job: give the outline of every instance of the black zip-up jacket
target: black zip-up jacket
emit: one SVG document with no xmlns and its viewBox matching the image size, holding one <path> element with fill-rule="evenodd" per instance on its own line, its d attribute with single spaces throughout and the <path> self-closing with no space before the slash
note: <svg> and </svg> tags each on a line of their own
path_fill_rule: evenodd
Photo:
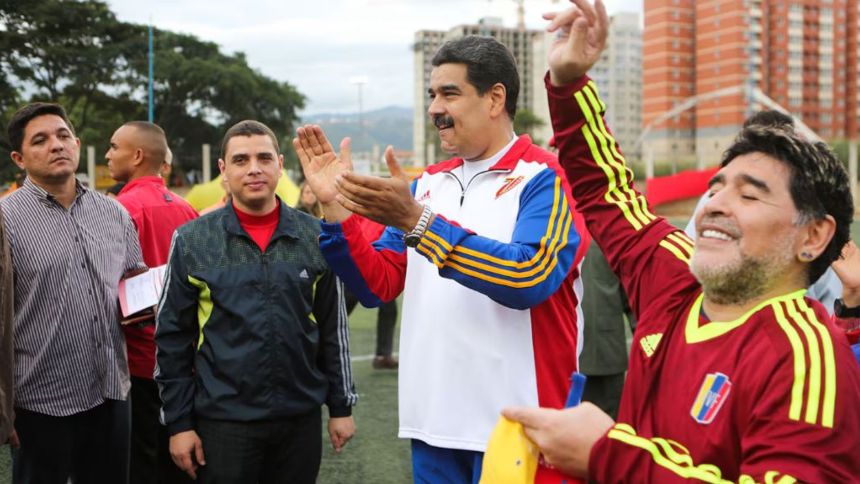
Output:
<svg viewBox="0 0 860 484">
<path fill-rule="evenodd" d="M 306 414 L 326 403 L 331 417 L 349 416 L 356 400 L 349 357 L 347 320 L 341 283 L 329 269 L 318 247 L 320 221 L 289 207 L 280 201 L 279 223 L 264 253 L 241 226 L 232 204 L 183 225 L 174 234 L 163 292 L 158 308 L 156 333 L 157 363 L 155 375 L 163 403 L 163 420 L 171 435 L 194 428 L 194 418 L 239 421 L 260 421 Z"/>
</svg>

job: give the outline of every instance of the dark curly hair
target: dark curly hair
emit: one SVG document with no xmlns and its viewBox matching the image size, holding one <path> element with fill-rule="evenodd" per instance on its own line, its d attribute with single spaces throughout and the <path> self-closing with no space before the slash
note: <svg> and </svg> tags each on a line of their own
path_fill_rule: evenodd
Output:
<svg viewBox="0 0 860 484">
<path fill-rule="evenodd" d="M 468 82 L 475 87 L 479 95 L 483 95 L 496 84 L 501 83 L 506 89 L 505 109 L 511 120 L 515 118 L 517 102 L 520 88 L 520 82 L 515 59 L 507 47 L 492 37 L 471 35 L 449 41 L 442 45 L 431 60 L 431 64 L 435 67 L 450 63 L 466 64 Z"/>
<path fill-rule="evenodd" d="M 835 233 L 824 252 L 810 264 L 807 284 L 816 281 L 839 256 L 844 245 L 850 238 L 850 226 L 855 212 L 848 176 L 842 164 L 826 144 L 807 140 L 796 132 L 792 118 L 776 111 L 763 111 L 753 116 L 744 123 L 744 127 L 724 154 L 721 166 L 725 166 L 739 156 L 756 152 L 765 154 L 786 164 L 790 170 L 789 191 L 799 214 L 796 224 L 801 225 L 814 220 L 822 220 L 828 215 L 832 216 L 836 223 Z"/>
</svg>

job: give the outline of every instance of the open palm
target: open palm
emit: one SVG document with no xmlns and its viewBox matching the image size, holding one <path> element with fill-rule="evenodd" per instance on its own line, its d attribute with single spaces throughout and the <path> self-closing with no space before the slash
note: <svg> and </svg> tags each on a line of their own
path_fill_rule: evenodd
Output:
<svg viewBox="0 0 860 484">
<path fill-rule="evenodd" d="M 307 182 L 321 204 L 333 203 L 338 192 L 336 186 L 335 181 L 339 175 L 352 169 L 350 142 L 350 138 L 344 138 L 340 145 L 341 151 L 339 157 L 336 153 L 320 127 L 315 125 L 307 125 L 297 129 L 297 137 L 293 139 L 292 143 L 300 162 Z"/>
<path fill-rule="evenodd" d="M 843 285 L 843 298 L 850 292 L 855 298 L 860 296 L 860 250 L 854 242 L 849 240 L 842 250 L 841 257 L 833 262 L 831 266 L 836 273 Z"/>
<path fill-rule="evenodd" d="M 565 11 L 545 14 L 544 18 L 551 21 L 547 28 L 548 32 L 556 32 L 556 37 L 549 48 L 548 59 L 553 83 L 560 85 L 571 83 L 583 75 L 598 61 L 606 43 L 609 21 L 604 5 L 600 0 L 596 0 L 593 6 L 586 0 L 571 0 L 576 5 Z"/>
</svg>

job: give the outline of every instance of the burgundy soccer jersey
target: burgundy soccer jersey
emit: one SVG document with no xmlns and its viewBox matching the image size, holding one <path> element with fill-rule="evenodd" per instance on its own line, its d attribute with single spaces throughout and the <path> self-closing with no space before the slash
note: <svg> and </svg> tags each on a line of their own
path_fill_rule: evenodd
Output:
<svg viewBox="0 0 860 484">
<path fill-rule="evenodd" d="M 599 482 L 671 482 L 690 479 L 708 482 L 855 482 L 860 480 L 860 373 L 844 336 L 817 302 L 805 298 L 803 290 L 765 301 L 736 321 L 711 322 L 702 311 L 702 290 L 688 269 L 694 243 L 662 218 L 653 215 L 642 196 L 632 188 L 632 175 L 602 117 L 605 107 L 599 99 L 594 83 L 585 78 L 573 85 L 553 88 L 547 81 L 553 124 L 562 162 L 580 210 L 591 234 L 622 281 L 638 319 L 617 424 L 591 449 L 589 476 Z"/>
</svg>

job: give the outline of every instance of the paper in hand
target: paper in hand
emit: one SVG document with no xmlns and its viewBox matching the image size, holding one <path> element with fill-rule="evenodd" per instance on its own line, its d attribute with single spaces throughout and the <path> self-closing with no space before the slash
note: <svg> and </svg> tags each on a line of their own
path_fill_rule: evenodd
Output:
<svg viewBox="0 0 860 484">
<path fill-rule="evenodd" d="M 119 284 L 119 300 L 123 319 L 129 316 L 157 305 L 163 288 L 163 282 L 166 266 L 164 265 L 158 267 L 149 269 L 148 271 L 138 275 L 124 279 Z"/>
</svg>

